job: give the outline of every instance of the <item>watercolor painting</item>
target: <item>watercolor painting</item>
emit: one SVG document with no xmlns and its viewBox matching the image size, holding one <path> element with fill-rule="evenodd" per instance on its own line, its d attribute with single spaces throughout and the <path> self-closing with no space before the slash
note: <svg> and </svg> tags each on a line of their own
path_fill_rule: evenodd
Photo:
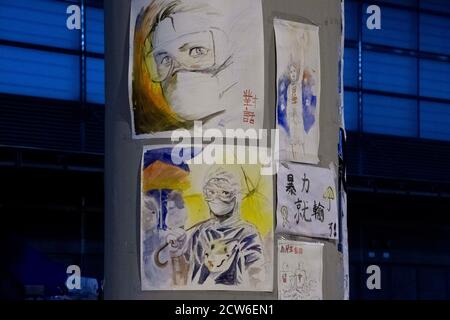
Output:
<svg viewBox="0 0 450 320">
<path fill-rule="evenodd" d="M 141 203 L 141 268 L 142 290 L 224 290 L 269 291 L 273 290 L 273 195 L 272 176 L 261 176 L 260 165 L 239 165 L 235 164 L 217 165 L 193 164 L 201 154 L 190 149 L 185 149 L 192 157 L 192 163 L 174 161 L 172 147 L 147 147 L 143 153 L 141 178 L 142 182 Z"/>
<path fill-rule="evenodd" d="M 318 153 L 320 138 L 319 118 L 320 114 L 320 63 L 319 30 L 316 26 L 290 21 L 275 19 L 274 24 L 276 40 L 277 70 L 277 123 L 280 130 L 280 159 L 285 160 L 315 164 L 319 162 Z"/>
<path fill-rule="evenodd" d="M 264 55 L 262 9 L 260 0 L 132 0 L 130 22 L 129 95 L 133 138 L 170 137 L 170 131 L 178 129 L 191 129 L 195 121 L 202 121 L 203 126 L 222 129 L 227 128 L 261 128 L 263 123 L 264 95 Z"/>
</svg>

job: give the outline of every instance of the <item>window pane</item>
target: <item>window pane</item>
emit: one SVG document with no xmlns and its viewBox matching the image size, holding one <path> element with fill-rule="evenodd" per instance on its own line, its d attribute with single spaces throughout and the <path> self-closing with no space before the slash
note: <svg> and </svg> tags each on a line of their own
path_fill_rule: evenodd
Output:
<svg viewBox="0 0 450 320">
<path fill-rule="evenodd" d="M 430 60 L 420 60 L 420 90 L 422 96 L 439 98 L 444 99 L 450 99 L 450 63 Z"/>
<path fill-rule="evenodd" d="M 104 59 L 87 58 L 87 98 L 88 102 L 102 104 L 106 103 L 105 102 L 104 73 Z"/>
<path fill-rule="evenodd" d="M 345 1 L 344 6 L 345 4 L 345 39 L 353 40 L 357 40 L 358 38 L 358 6 L 356 2 L 352 1 Z"/>
<path fill-rule="evenodd" d="M 345 92 L 344 97 L 344 106 L 345 122 L 346 130 L 354 131 L 358 130 L 358 100 L 357 93 L 355 92 Z"/>
<path fill-rule="evenodd" d="M 346 86 L 357 87 L 358 83 L 358 50 L 356 49 L 350 48 L 346 48 L 344 54 L 344 85 Z"/>
<path fill-rule="evenodd" d="M 47 0 L 0 0 L 0 39 L 62 48 L 73 49 L 79 49 L 80 45 L 80 30 L 69 30 L 66 25 L 67 17 L 66 11 L 70 3 Z"/>
<path fill-rule="evenodd" d="M 417 59 L 404 56 L 382 53 L 363 51 L 363 88 L 383 91 L 407 94 L 417 94 Z"/>
<path fill-rule="evenodd" d="M 428 52 L 440 53 L 445 54 L 450 54 L 450 18 L 446 18 L 438 16 L 423 14 L 421 14 L 420 29 L 421 34 L 420 43 L 420 50 Z"/>
<path fill-rule="evenodd" d="M 91 52 L 100 53 L 104 53 L 104 10 L 97 8 L 87 7 L 86 12 L 86 35 L 87 51 Z"/>
<path fill-rule="evenodd" d="M 413 49 L 417 49 L 417 20 L 415 12 L 407 10 L 401 10 L 389 8 L 382 8 L 381 12 L 382 16 L 382 27 L 378 31 L 377 29 L 371 30 L 364 26 L 363 31 L 363 41 L 370 43 L 395 47 Z M 367 4 L 364 7 L 364 12 L 366 12 Z M 367 14 L 363 15 L 367 18 Z"/>
<path fill-rule="evenodd" d="M 378 95 L 370 95 L 368 94 L 363 97 L 364 108 L 363 106 L 363 123 L 364 131 L 366 132 L 391 135 L 417 137 L 417 103 L 415 100 L 409 99 L 396 98 Z"/>
<path fill-rule="evenodd" d="M 438 300 L 442 299 L 443 300 L 447 298 L 447 271 L 445 267 L 432 267 L 425 266 L 418 268 L 418 287 L 417 291 L 419 300 L 430 300 L 428 299 Z"/>
<path fill-rule="evenodd" d="M 427 102 L 421 102 L 421 108 L 420 112 L 421 120 L 421 137 L 431 139 L 445 140 L 450 141 L 450 104 L 443 104 Z"/>
<path fill-rule="evenodd" d="M 13 94 L 44 97 L 72 100 L 78 100 L 80 91 L 79 85 L 80 81 L 79 77 L 80 71 L 79 57 L 74 55 L 46 52 L 37 50 L 27 49 L 5 46 L 0 46 L 0 92 Z"/>
<path fill-rule="evenodd" d="M 383 3 L 392 4 L 401 5 L 411 7 L 415 7 L 417 2 L 417 0 L 379 0 L 379 2 Z"/>
<path fill-rule="evenodd" d="M 436 11 L 440 12 L 444 11 L 445 12 L 450 12 L 449 0 L 428 0 L 424 1 L 424 0 L 419 1 L 421 9 L 427 9 Z"/>
</svg>

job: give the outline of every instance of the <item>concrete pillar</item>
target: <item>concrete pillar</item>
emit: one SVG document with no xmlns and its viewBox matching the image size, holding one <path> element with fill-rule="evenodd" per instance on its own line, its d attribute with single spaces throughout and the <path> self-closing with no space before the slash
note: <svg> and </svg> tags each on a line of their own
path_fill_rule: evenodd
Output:
<svg viewBox="0 0 450 320">
<path fill-rule="evenodd" d="M 149 140 L 131 140 L 130 115 L 128 97 L 129 22 L 130 0 L 107 0 L 105 4 L 105 35 L 106 43 L 105 58 L 106 80 L 106 134 L 105 169 L 105 299 L 277 299 L 277 288 L 275 283 L 273 293 L 249 292 L 198 292 L 186 291 L 144 292 L 140 290 L 139 253 L 140 163 L 143 145 L 150 144 Z M 265 51 L 265 128 L 272 128 L 275 123 L 276 77 L 276 60 L 273 18 L 278 17 L 308 23 L 314 23 L 320 27 L 321 62 L 321 112 L 320 116 L 321 136 L 319 155 L 321 159 L 319 166 L 328 167 L 330 163 L 337 163 L 338 132 L 340 121 L 338 114 L 339 101 L 338 90 L 338 51 L 341 33 L 341 0 L 263 0 Z M 342 258 L 335 243 L 326 241 L 324 251 L 324 299 L 343 299 L 343 275 Z M 152 144 L 168 142 L 163 140 L 152 140 Z"/>
</svg>

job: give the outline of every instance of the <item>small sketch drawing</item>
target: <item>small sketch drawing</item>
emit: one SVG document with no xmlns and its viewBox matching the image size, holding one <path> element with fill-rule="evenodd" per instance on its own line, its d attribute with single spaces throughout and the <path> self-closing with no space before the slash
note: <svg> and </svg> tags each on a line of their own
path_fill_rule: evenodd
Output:
<svg viewBox="0 0 450 320">
<path fill-rule="evenodd" d="M 284 300 L 322 300 L 322 272 L 323 264 L 322 260 L 323 250 L 323 243 L 318 243 L 304 242 L 291 240 L 279 239 L 278 244 L 278 291 L 279 299 Z"/>
<path fill-rule="evenodd" d="M 330 186 L 329 185 L 323 195 L 323 197 L 326 201 L 327 199 L 328 205 L 327 210 L 330 211 L 331 209 L 331 201 L 336 199 L 335 194 L 333 187 Z"/>
<path fill-rule="evenodd" d="M 318 283 L 316 279 L 311 279 L 311 276 L 307 273 L 307 269 L 304 267 L 303 263 L 299 263 L 295 266 L 290 266 L 289 264 L 285 263 L 281 272 L 281 277 L 283 282 L 282 289 L 282 294 L 285 299 L 292 300 L 307 300 L 311 299 L 315 300 L 320 298 L 313 295 L 317 290 Z"/>
<path fill-rule="evenodd" d="M 288 211 L 288 207 L 286 206 L 282 206 L 281 209 L 281 213 L 283 220 L 283 222 L 282 223 L 284 228 L 289 227 Z"/>
</svg>

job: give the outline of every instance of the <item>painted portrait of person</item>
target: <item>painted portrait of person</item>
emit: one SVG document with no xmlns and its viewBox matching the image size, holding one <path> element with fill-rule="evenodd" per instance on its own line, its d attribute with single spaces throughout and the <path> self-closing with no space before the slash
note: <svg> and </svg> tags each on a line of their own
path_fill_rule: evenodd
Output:
<svg viewBox="0 0 450 320">
<path fill-rule="evenodd" d="M 230 173 L 220 169 L 207 178 L 203 192 L 209 209 L 210 219 L 197 225 L 189 234 L 180 229 L 180 233 L 175 232 L 168 236 L 167 242 L 175 244 L 170 247 L 171 256 L 189 261 L 188 282 L 200 285 L 207 283 L 236 286 L 264 281 L 264 263 L 263 248 L 259 234 L 255 226 L 242 220 L 240 213 L 240 204 L 242 197 L 238 180 Z"/>
<path fill-rule="evenodd" d="M 273 232 L 273 201 L 272 177 L 260 175 L 261 166 L 255 165 L 230 165 L 174 164 L 170 158 L 171 148 L 149 148 L 143 153 L 141 212 L 141 273 L 143 280 L 142 290 L 237 290 L 268 291 L 272 290 Z"/>
<path fill-rule="evenodd" d="M 254 68 L 254 64 L 258 65 L 259 56 L 263 54 L 262 46 L 252 45 L 244 41 L 246 36 L 238 32 L 240 28 L 245 28 L 258 15 L 245 13 L 255 1 L 251 0 L 240 1 L 235 9 L 223 9 L 236 7 L 217 0 L 133 0 L 131 10 L 137 10 L 135 19 L 131 20 L 130 59 L 129 90 L 134 132 L 135 136 L 146 135 L 183 128 L 190 129 L 196 120 L 214 127 L 224 126 L 240 116 L 243 108 L 237 104 L 242 98 L 241 89 L 245 86 L 259 94 L 260 84 L 252 78 L 240 74 Z M 229 19 L 239 21 L 234 27 L 230 25 Z M 256 61 L 249 63 L 252 53 Z"/>
</svg>

